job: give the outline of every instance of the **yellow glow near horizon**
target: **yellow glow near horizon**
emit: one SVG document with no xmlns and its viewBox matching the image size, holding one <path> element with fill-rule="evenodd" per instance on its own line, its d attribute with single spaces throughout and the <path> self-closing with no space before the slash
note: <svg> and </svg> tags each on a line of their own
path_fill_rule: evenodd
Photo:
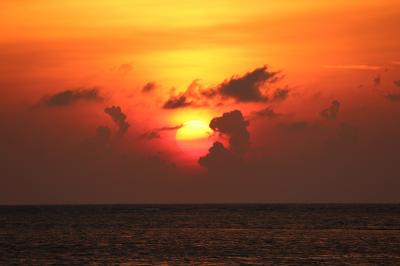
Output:
<svg viewBox="0 0 400 266">
<path fill-rule="evenodd" d="M 189 120 L 183 124 L 183 127 L 178 130 L 176 134 L 176 139 L 180 141 L 195 140 L 203 139 L 207 138 L 211 134 L 211 130 L 206 122 L 202 120 Z"/>
</svg>

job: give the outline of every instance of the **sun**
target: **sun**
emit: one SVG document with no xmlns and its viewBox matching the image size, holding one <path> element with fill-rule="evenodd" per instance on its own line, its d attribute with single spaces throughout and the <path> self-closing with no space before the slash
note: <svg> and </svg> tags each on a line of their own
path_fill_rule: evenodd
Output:
<svg viewBox="0 0 400 266">
<path fill-rule="evenodd" d="M 206 138 L 211 134 L 211 130 L 206 122 L 201 120 L 192 120 L 185 122 L 181 128 L 177 131 L 176 138 L 178 140 L 185 141 L 192 140 L 196 140 Z"/>
<path fill-rule="evenodd" d="M 185 122 L 181 128 L 176 132 L 176 139 L 178 146 L 182 151 L 191 156 L 196 157 L 201 156 L 206 154 L 211 144 L 210 136 L 212 131 L 206 121 L 202 120 L 192 119 L 194 120 L 189 120 Z"/>
</svg>

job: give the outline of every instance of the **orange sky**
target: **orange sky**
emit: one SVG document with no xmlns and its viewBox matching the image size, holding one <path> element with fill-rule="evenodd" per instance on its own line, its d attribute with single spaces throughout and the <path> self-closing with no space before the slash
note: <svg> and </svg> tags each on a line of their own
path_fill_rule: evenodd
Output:
<svg viewBox="0 0 400 266">
<path fill-rule="evenodd" d="M 85 75 L 93 75 L 124 63 L 132 63 L 135 67 L 134 80 L 140 82 L 156 80 L 168 86 L 184 87 L 197 77 L 214 84 L 234 73 L 241 73 L 266 63 L 278 69 L 302 71 L 309 68 L 316 69 L 326 65 L 356 65 L 360 64 L 377 65 L 387 64 L 395 58 L 399 58 L 398 44 L 400 40 L 398 33 L 399 18 L 398 14 L 399 4 L 397 0 L 383 1 L 337 1 L 333 2 L 305 0 L 299 1 L 192 1 L 151 1 L 147 3 L 132 1 L 64 1 L 58 2 L 41 0 L 27 1 L 6 1 L 1 2 L 0 24 L 2 53 L 1 69 L 11 71 L 21 67 L 22 62 L 8 62 L 7 55 L 22 61 L 34 60 L 39 68 L 29 75 L 61 75 L 53 66 L 69 71 L 71 75 L 81 78 Z M 10 67 L 10 63 L 19 65 Z"/>
<path fill-rule="evenodd" d="M 203 173 L 195 158 L 187 158 L 187 145 L 176 144 L 174 127 L 194 119 L 209 120 L 233 109 L 239 109 L 250 122 L 248 126 L 252 149 L 244 157 L 253 161 L 276 157 L 276 168 L 286 160 L 300 162 L 293 157 L 311 159 L 320 155 L 309 152 L 325 146 L 346 121 L 363 132 L 368 132 L 358 150 L 363 150 L 378 137 L 394 136 L 398 129 L 391 125 L 389 114 L 399 114 L 395 81 L 400 79 L 400 2 L 396 0 L 333 1 L 297 0 L 268 1 L 264 0 L 164 1 L 97 0 L 93 1 L 1 0 L 0 7 L 0 117 L 4 131 L 13 141 L 3 140 L 13 156 L 7 157 L 11 166 L 22 157 L 29 161 L 39 150 L 51 157 L 67 158 L 66 152 L 94 134 L 99 124 L 111 128 L 113 136 L 117 134 L 116 123 L 103 113 L 105 107 L 120 106 L 130 127 L 123 139 L 113 139 L 113 149 L 129 157 L 147 153 L 164 155 L 183 172 L 196 168 L 196 174 Z M 216 88 L 232 77 L 240 77 L 267 64 L 269 71 L 279 71 L 282 79 L 268 88 L 270 93 L 277 88 L 287 88 L 290 96 L 282 102 L 238 102 L 232 99 L 200 99 L 190 96 L 191 104 L 183 108 L 162 108 L 168 100 L 185 92 L 195 79 L 202 89 Z M 91 102 L 79 101 L 65 108 L 43 108 L 43 101 L 66 90 L 78 90 L 83 88 L 93 88 L 101 94 L 101 100 Z M 334 100 L 340 101 L 340 119 L 329 124 L 319 113 Z M 257 112 L 269 106 L 279 114 L 275 120 L 253 118 Z M 289 133 L 292 124 L 300 126 L 307 124 L 305 131 L 296 135 Z M 147 82 L 154 82 L 154 89 L 144 94 L 142 88 Z M 288 172 L 285 183 L 299 184 Z M 228 138 L 214 135 L 212 137 L 228 145 Z M 49 183 L 50 175 L 42 174 L 45 188 Z M 283 185 L 271 178 L 268 184 L 274 184 L 284 190 Z M 200 152 L 207 152 L 210 143 L 208 139 Z M 4 183 L 9 187 L 18 186 L 7 179 Z M 37 169 L 33 172 L 50 171 L 45 167 Z M 145 201 L 144 196 L 144 192 L 135 199 Z M 192 200 L 201 200 L 199 191 Z M 109 169 L 114 169 L 119 162 L 113 162 Z M 188 181 L 187 186 L 195 186 L 196 182 Z M 348 199 L 356 198 L 348 191 Z M 156 139 L 144 141 L 149 135 Z M 220 200 L 216 194 L 209 198 Z M 287 191 L 287 199 L 294 196 Z M 102 182 L 108 185 L 106 175 Z M 373 192 L 366 191 L 361 198 Z M 170 181 L 170 186 L 180 182 Z M 313 167 L 297 165 L 309 169 Z M 391 154 L 389 147 L 385 152 Z"/>
</svg>

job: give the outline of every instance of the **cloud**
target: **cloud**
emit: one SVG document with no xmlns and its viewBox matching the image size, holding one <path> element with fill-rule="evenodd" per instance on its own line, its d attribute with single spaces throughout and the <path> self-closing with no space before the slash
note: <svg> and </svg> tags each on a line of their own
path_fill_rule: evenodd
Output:
<svg viewBox="0 0 400 266">
<path fill-rule="evenodd" d="M 160 136 L 159 132 L 155 131 L 149 131 L 147 132 L 146 132 L 140 135 L 140 138 L 143 139 L 150 140 L 159 139 L 160 137 Z"/>
<path fill-rule="evenodd" d="M 220 172 L 225 173 L 230 170 L 232 171 L 241 164 L 241 158 L 224 147 L 222 143 L 216 141 L 210 149 L 209 148 L 208 154 L 202 157 L 197 162 L 202 166 L 206 168 L 213 173 L 218 173 Z"/>
<path fill-rule="evenodd" d="M 267 82 L 275 82 L 277 78 L 277 72 L 272 72 L 268 71 L 266 66 L 263 66 L 245 74 L 246 75 L 240 76 L 234 76 L 229 80 L 225 81 L 218 86 L 217 90 L 222 96 L 227 97 L 233 98 L 239 102 L 257 102 L 266 101 L 267 97 L 262 93 L 262 89 L 263 85 Z"/>
<path fill-rule="evenodd" d="M 395 86 L 400 87 L 400 80 L 396 80 L 392 82 L 395 84 L 393 85 L 397 85 Z"/>
<path fill-rule="evenodd" d="M 99 88 L 95 87 L 87 89 L 81 88 L 74 90 L 66 90 L 44 98 L 39 105 L 44 105 L 48 107 L 56 107 L 69 106 L 79 101 L 85 101 L 100 102 L 104 100 L 102 96 L 101 96 L 99 92 Z"/>
<path fill-rule="evenodd" d="M 328 120 L 335 120 L 338 114 L 340 107 L 340 103 L 338 100 L 334 100 L 333 102 L 332 100 L 331 106 L 321 111 L 320 114 L 322 117 Z"/>
<path fill-rule="evenodd" d="M 189 85 L 184 92 L 183 92 L 175 96 L 173 93 L 175 89 L 173 89 L 170 98 L 164 103 L 163 108 L 166 109 L 172 109 L 181 108 L 189 106 L 204 106 L 208 105 L 207 101 L 211 98 L 216 97 L 217 93 L 213 88 L 209 88 L 205 89 L 198 79 L 194 79 Z"/>
<path fill-rule="evenodd" d="M 282 101 L 286 99 L 288 97 L 289 93 L 289 89 L 285 88 L 283 89 L 277 88 L 279 89 L 276 89 L 273 95 L 273 100 L 276 101 Z"/>
<path fill-rule="evenodd" d="M 278 117 L 283 116 L 283 114 L 275 112 L 273 108 L 271 107 L 266 107 L 266 108 L 253 112 L 253 117 L 264 117 L 269 119 L 273 119 Z"/>
<path fill-rule="evenodd" d="M 179 124 L 181 125 L 174 126 L 170 126 L 162 127 L 155 130 L 159 131 L 164 131 L 177 130 L 183 127 L 183 124 Z"/>
<path fill-rule="evenodd" d="M 242 114 L 238 109 L 233 111 L 224 113 L 222 116 L 213 118 L 210 123 L 210 128 L 219 133 L 229 137 L 229 147 L 225 148 L 223 144 L 219 142 L 215 142 L 206 155 L 199 158 L 198 163 L 202 166 L 208 169 L 209 172 L 214 173 L 218 173 L 237 172 L 243 165 L 243 155 L 248 149 L 250 145 L 250 135 L 247 129 L 248 123 L 244 118 Z"/>
<path fill-rule="evenodd" d="M 140 135 L 140 137 L 141 139 L 152 140 L 160 138 L 160 136 L 159 132 L 166 131 L 172 131 L 180 129 L 183 125 L 182 124 L 180 125 L 174 126 L 170 126 L 158 128 L 148 131 Z"/>
<path fill-rule="evenodd" d="M 351 65 L 328 65 L 324 66 L 325 68 L 336 69 L 341 69 L 358 70 L 378 70 L 384 68 L 381 66 L 372 65 L 362 64 L 355 64 Z"/>
<path fill-rule="evenodd" d="M 122 136 L 123 135 L 125 134 L 128 129 L 130 125 L 126 122 L 126 115 L 122 112 L 120 107 L 118 106 L 111 106 L 113 107 L 108 107 L 104 109 L 104 112 L 109 115 L 112 119 L 118 126 L 118 135 Z"/>
<path fill-rule="evenodd" d="M 387 100 L 395 102 L 400 101 L 400 93 L 388 93 L 383 96 L 387 99 Z"/>
<path fill-rule="evenodd" d="M 156 87 L 156 83 L 154 82 L 149 82 L 147 83 L 143 86 L 142 91 L 143 93 L 147 93 L 153 91 Z"/>
<path fill-rule="evenodd" d="M 210 123 L 210 128 L 215 131 L 225 135 L 229 136 L 230 151 L 231 150 L 238 153 L 243 153 L 249 148 L 250 144 L 250 135 L 248 131 L 247 132 L 248 121 L 245 120 L 242 114 L 239 110 L 235 110 L 230 112 L 225 113 L 220 117 L 213 118 Z"/>
<path fill-rule="evenodd" d="M 190 105 L 193 103 L 190 101 L 188 101 L 187 97 L 183 94 L 182 94 L 178 96 L 171 96 L 171 98 L 166 101 L 163 106 L 164 109 L 175 109 L 185 107 Z"/>
<path fill-rule="evenodd" d="M 260 102 L 267 101 L 268 97 L 263 90 L 266 83 L 276 83 L 281 77 L 278 76 L 278 72 L 274 72 L 268 71 L 266 66 L 263 66 L 247 73 L 242 76 L 234 76 L 230 79 L 223 82 L 215 86 L 205 87 L 200 82 L 200 80 L 196 79 L 192 81 L 185 91 L 177 95 L 172 94 L 168 100 L 164 103 L 163 108 L 166 109 L 172 109 L 181 108 L 189 106 L 209 106 L 210 104 L 221 105 L 223 100 L 228 99 L 233 99 L 239 102 Z M 273 100 L 280 101 L 287 98 L 289 91 L 286 87 L 285 89 L 277 89 L 273 96 Z"/>
<path fill-rule="evenodd" d="M 196 79 L 192 81 L 187 88 L 185 94 L 186 97 L 192 98 L 198 100 L 203 96 L 204 96 L 202 93 L 203 89 L 203 85 L 201 84 L 199 79 Z"/>
</svg>

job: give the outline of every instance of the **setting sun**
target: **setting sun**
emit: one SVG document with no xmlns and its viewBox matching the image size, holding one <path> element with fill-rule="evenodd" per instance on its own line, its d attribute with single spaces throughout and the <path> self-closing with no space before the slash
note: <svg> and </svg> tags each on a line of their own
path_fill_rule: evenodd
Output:
<svg viewBox="0 0 400 266">
<path fill-rule="evenodd" d="M 183 124 L 182 128 L 178 130 L 176 135 L 176 139 L 181 141 L 190 140 L 196 140 L 200 139 L 207 138 L 211 132 L 211 130 L 206 122 L 201 120 L 191 120 Z"/>
<path fill-rule="evenodd" d="M 0 0 L 0 236 L 0 265 L 92 265 L 337 265 L 400 265 L 400 0 L 203 0 L 57 0 Z"/>
<path fill-rule="evenodd" d="M 182 127 L 178 130 L 176 134 L 177 146 L 186 154 L 194 158 L 196 158 L 206 153 L 212 142 L 210 138 L 211 130 L 207 122 L 203 120 L 190 120 L 185 122 Z"/>
</svg>

